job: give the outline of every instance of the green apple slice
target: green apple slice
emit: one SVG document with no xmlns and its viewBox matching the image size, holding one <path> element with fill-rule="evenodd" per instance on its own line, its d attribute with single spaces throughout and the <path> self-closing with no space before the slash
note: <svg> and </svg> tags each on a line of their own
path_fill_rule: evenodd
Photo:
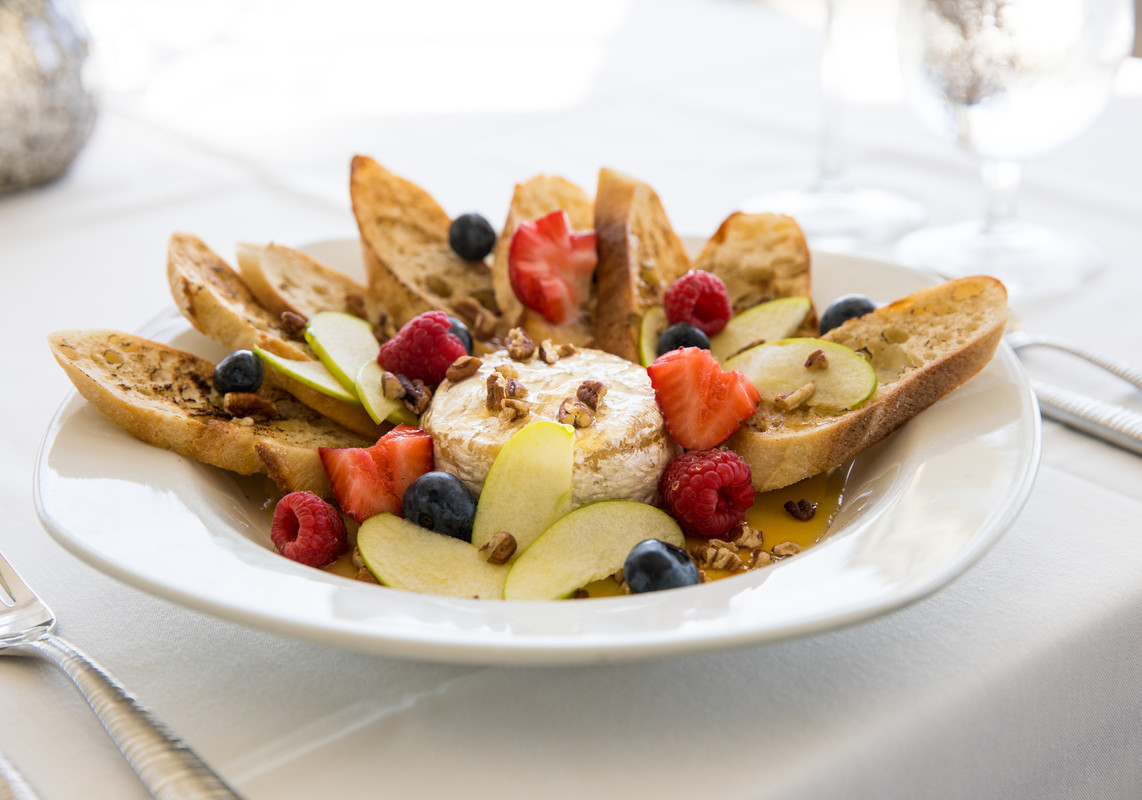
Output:
<svg viewBox="0 0 1142 800">
<path fill-rule="evenodd" d="M 418 425 L 418 417 L 407 409 L 400 400 L 384 397 L 382 381 L 384 370 L 375 359 L 362 365 L 357 374 L 355 383 L 357 395 L 369 416 L 378 424 L 388 421 L 397 424 Z"/>
<path fill-rule="evenodd" d="M 473 526 L 472 544 L 478 548 L 484 545 L 500 530 L 508 531 L 517 540 L 516 559 L 556 521 L 572 510 L 573 427 L 548 420 L 538 420 L 528 424 L 510 437 L 493 461 L 479 498 Z"/>
<path fill-rule="evenodd" d="M 631 549 L 642 540 L 655 538 L 683 548 L 684 536 L 679 526 L 668 514 L 652 506 L 630 501 L 612 500 L 585 505 L 566 515 L 544 532 L 512 566 L 504 585 L 504 598 L 508 600 L 538 601 L 564 598 L 591 582 L 611 575 L 622 568 Z"/>
<path fill-rule="evenodd" d="M 869 362 L 858 353 L 840 344 L 812 338 L 792 338 L 761 344 L 727 360 L 723 365 L 726 370 L 739 370 L 752 382 L 764 400 L 774 403 L 777 397 L 791 393 L 811 382 L 815 385 L 811 394 L 804 404 L 832 411 L 839 411 L 853 408 L 868 399 L 878 386 L 875 371 Z M 810 356 L 818 350 L 824 354 L 826 361 L 824 369 L 805 366 Z"/>
<path fill-rule="evenodd" d="M 723 362 L 744 349 L 762 342 L 771 342 L 793 336 L 804 321 L 810 310 L 810 300 L 804 297 L 787 297 L 761 303 L 734 315 L 727 323 L 723 330 L 710 338 L 711 351 L 718 360 Z"/>
<path fill-rule="evenodd" d="M 656 360 L 658 341 L 667 326 L 667 318 L 663 306 L 651 306 L 643 315 L 640 331 L 640 356 L 643 367 L 648 366 Z"/>
<path fill-rule="evenodd" d="M 362 366 L 371 361 L 376 361 L 380 348 L 370 324 L 361 318 L 343 312 L 323 311 L 314 315 L 308 322 L 305 329 L 305 339 L 321 361 L 348 391 L 356 391 L 355 384 L 356 378 Z"/>
<path fill-rule="evenodd" d="M 253 351 L 268 364 L 311 388 L 342 401 L 356 405 L 362 405 L 355 391 L 349 392 L 321 361 L 286 359 L 254 345 Z"/>
<path fill-rule="evenodd" d="M 357 537 L 357 546 L 366 567 L 383 585 L 412 592 L 458 597 L 483 598 L 502 598 L 504 581 L 508 572 L 507 565 L 491 565 L 470 543 L 426 529 L 392 514 L 383 513 L 366 519 L 360 526 Z"/>
</svg>

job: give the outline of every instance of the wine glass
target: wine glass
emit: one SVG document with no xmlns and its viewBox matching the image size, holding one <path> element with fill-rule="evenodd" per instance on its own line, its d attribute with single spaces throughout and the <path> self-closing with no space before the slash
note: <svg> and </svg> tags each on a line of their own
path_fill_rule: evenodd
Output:
<svg viewBox="0 0 1142 800">
<path fill-rule="evenodd" d="M 826 0 L 824 29 L 819 68 L 821 95 L 821 130 L 819 135 L 816 177 L 807 189 L 773 192 L 750 198 L 741 205 L 744 211 L 767 211 L 784 213 L 794 217 L 813 246 L 836 251 L 852 250 L 892 241 L 902 234 L 923 224 L 926 215 L 923 206 L 915 200 L 887 190 L 854 185 L 849 177 L 841 132 L 842 103 L 842 82 L 845 66 L 838 54 L 838 0 Z"/>
<path fill-rule="evenodd" d="M 896 256 L 906 264 L 931 269 L 947 277 L 986 273 L 1003 280 L 1012 295 L 1055 294 L 1077 287 L 1104 268 L 1107 258 L 1101 247 L 1084 235 L 1022 221 L 1016 215 L 1022 160 L 1046 153 L 1081 133 L 1106 108 L 1117 69 L 1133 45 L 1133 0 L 903 0 L 900 24 L 900 50 L 905 89 L 913 108 L 925 123 L 979 158 L 985 197 L 983 220 L 919 230 L 901 239 Z"/>
</svg>

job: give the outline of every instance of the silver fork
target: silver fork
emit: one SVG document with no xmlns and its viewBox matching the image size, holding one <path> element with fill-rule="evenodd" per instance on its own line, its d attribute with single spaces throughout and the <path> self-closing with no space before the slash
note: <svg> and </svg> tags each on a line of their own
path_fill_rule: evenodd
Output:
<svg viewBox="0 0 1142 800">
<path fill-rule="evenodd" d="M 74 683 L 150 793 L 161 800 L 185 800 L 189 798 L 239 798 L 192 750 L 149 712 L 111 676 L 79 650 L 53 633 L 55 618 L 51 611 L 21 579 L 0 553 L 0 655 L 38 656 L 61 668 Z"/>
</svg>

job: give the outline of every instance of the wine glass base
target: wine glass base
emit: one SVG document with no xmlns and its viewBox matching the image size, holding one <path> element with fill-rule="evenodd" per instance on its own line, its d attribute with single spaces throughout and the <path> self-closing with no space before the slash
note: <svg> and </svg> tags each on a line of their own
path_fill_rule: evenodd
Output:
<svg viewBox="0 0 1142 800">
<path fill-rule="evenodd" d="M 1031 223 L 1016 221 L 986 233 L 978 223 L 968 222 L 917 231 L 902 238 L 896 249 L 897 259 L 906 265 L 933 271 L 946 278 L 955 278 L 981 274 L 993 276 L 1003 281 L 1011 297 L 1059 294 L 1076 289 L 1101 271 L 1107 264 L 1106 254 L 1095 242 L 1084 235 L 1055 230 Z"/>
<path fill-rule="evenodd" d="M 920 203 L 907 197 L 883 190 L 868 188 L 828 188 L 769 193 L 751 198 L 742 204 L 742 211 L 783 213 L 793 217 L 802 229 L 810 246 L 824 250 L 845 251 L 887 243 L 923 224 L 926 214 Z"/>
</svg>

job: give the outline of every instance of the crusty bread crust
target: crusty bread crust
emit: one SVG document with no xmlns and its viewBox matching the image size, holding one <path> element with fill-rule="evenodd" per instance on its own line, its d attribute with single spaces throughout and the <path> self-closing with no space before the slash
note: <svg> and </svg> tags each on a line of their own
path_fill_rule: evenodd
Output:
<svg viewBox="0 0 1142 800">
<path fill-rule="evenodd" d="M 357 435 L 317 413 L 278 388 L 264 386 L 257 394 L 272 401 L 279 417 L 272 419 L 251 416 L 252 424 L 243 424 L 224 410 L 222 396 L 212 388 L 213 363 L 195 355 L 125 333 L 109 330 L 56 331 L 48 337 L 52 353 L 80 394 L 110 420 L 141 441 L 241 474 L 269 473 L 283 492 L 307 490 L 332 499 L 332 490 L 317 453 L 317 447 L 368 447 L 376 441 Z M 272 452 L 272 461 L 259 456 L 259 447 Z"/>
<path fill-rule="evenodd" d="M 643 314 L 652 306 L 660 305 L 666 288 L 690 268 L 689 258 L 681 241 L 672 228 L 656 193 L 647 184 L 613 170 L 600 169 L 595 205 L 595 227 L 598 239 L 599 263 L 597 269 L 596 337 L 599 348 L 635 362 L 639 362 L 639 339 Z"/>
<path fill-rule="evenodd" d="M 535 342 L 549 338 L 557 342 L 569 342 L 573 344 L 585 344 L 594 339 L 594 294 L 585 300 L 580 318 L 558 326 L 553 326 L 536 313 L 524 307 L 516 296 L 510 280 L 508 262 L 511 240 L 518 225 L 522 222 L 539 218 L 559 209 L 566 211 L 575 231 L 591 230 L 594 225 L 594 212 L 592 199 L 578 186 L 558 176 L 538 175 L 516 186 L 506 220 L 493 252 L 492 274 L 496 300 L 502 316 L 502 332 L 513 327 L 523 327 Z"/>
<path fill-rule="evenodd" d="M 399 326 L 418 314 L 431 310 L 443 310 L 475 323 L 465 304 L 466 299 L 473 299 L 498 317 L 491 272 L 486 263 L 465 261 L 454 253 L 449 244 L 450 217 L 425 190 L 389 171 L 371 158 L 358 155 L 351 161 L 350 196 L 362 243 L 363 259 L 370 288 Z"/>
<path fill-rule="evenodd" d="M 790 297 L 810 297 L 810 253 L 804 234 L 792 217 L 779 214 L 750 214 L 735 212 L 728 217 L 704 246 L 694 263 L 694 268 L 714 273 L 725 282 L 732 307 L 737 312 L 772 299 Z M 815 309 L 810 305 L 810 310 L 798 335 L 816 336 L 818 322 Z"/>
<path fill-rule="evenodd" d="M 284 358 L 296 360 L 318 360 L 306 343 L 294 339 L 283 329 L 280 316 L 264 308 L 235 271 L 199 239 L 187 234 L 174 234 L 169 243 L 167 272 L 172 295 L 179 310 L 195 328 L 223 346 L 233 349 L 250 349 L 255 345 Z M 384 432 L 363 409 L 319 392 L 276 369 L 266 368 L 266 381 L 283 389 L 307 405 L 350 429 L 375 440 Z"/>
<path fill-rule="evenodd" d="M 762 491 L 780 488 L 842 464 L 888 436 L 907 421 L 974 376 L 990 361 L 1005 329 L 1008 311 L 1006 290 L 1000 282 L 990 277 L 969 277 L 927 288 L 840 326 L 822 337 L 867 354 L 877 374 L 878 386 L 872 397 L 858 408 L 835 415 L 821 415 L 803 408 L 783 414 L 767 403 L 726 443 L 750 465 L 755 490 Z"/>
</svg>

